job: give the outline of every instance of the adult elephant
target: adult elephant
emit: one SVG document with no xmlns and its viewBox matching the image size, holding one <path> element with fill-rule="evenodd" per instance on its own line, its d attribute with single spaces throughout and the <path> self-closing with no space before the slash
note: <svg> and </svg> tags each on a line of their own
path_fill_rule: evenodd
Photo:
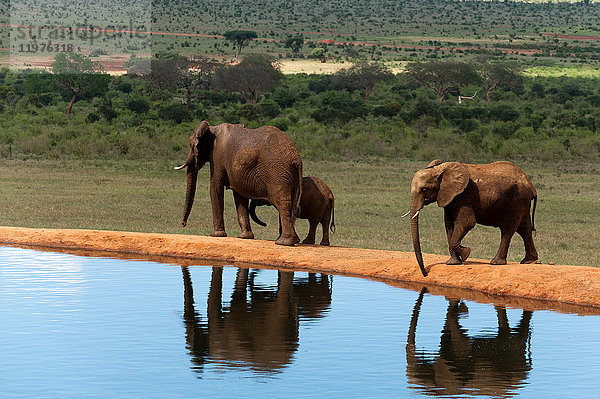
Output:
<svg viewBox="0 0 600 399">
<path fill-rule="evenodd" d="M 255 129 L 249 129 L 244 126 L 225 123 L 215 126 L 209 126 L 208 122 L 203 121 L 194 131 L 189 140 L 190 150 L 187 160 L 177 170 L 187 167 L 187 186 L 182 225 L 186 225 L 194 199 L 198 171 L 206 162 L 210 162 L 210 195 L 213 218 L 213 230 L 210 235 L 214 237 L 226 237 L 223 215 L 224 201 L 224 188 L 232 188 L 241 232 L 239 238 L 254 238 L 249 221 L 248 208 L 250 198 L 267 201 L 277 208 L 282 226 L 282 232 L 275 243 L 282 245 L 293 245 L 300 241 L 293 226 L 297 215 L 302 191 L 302 162 L 297 149 L 291 139 L 276 127 L 266 126 Z"/>
<path fill-rule="evenodd" d="M 416 172 L 411 183 L 411 201 L 410 210 L 412 239 L 416 257 L 423 275 L 427 275 L 423 262 L 420 243 L 418 217 L 420 210 L 426 205 L 437 201 L 437 205 L 444 208 L 444 218 L 450 254 L 447 264 L 461 264 L 467 259 L 471 252 L 470 248 L 461 246 L 461 240 L 477 223 L 501 228 L 501 240 L 499 248 L 491 263 L 496 265 L 505 264 L 509 245 L 515 231 L 523 238 L 526 254 L 520 263 L 533 263 L 539 258 L 533 242 L 534 218 L 537 201 L 537 193 L 532 183 L 522 170 L 512 163 L 503 161 L 489 164 L 475 165 L 434 160 L 426 168 Z M 530 216 L 531 200 L 534 200 L 533 211 Z"/>
</svg>

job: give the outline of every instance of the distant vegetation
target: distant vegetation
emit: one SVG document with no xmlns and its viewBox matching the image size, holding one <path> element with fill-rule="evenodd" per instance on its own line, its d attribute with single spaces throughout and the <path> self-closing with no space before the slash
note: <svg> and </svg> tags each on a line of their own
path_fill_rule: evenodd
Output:
<svg viewBox="0 0 600 399">
<path fill-rule="evenodd" d="M 247 30 L 256 32 L 257 38 L 248 44 L 249 50 L 264 52 L 280 58 L 311 57 L 315 48 L 323 48 L 327 57 L 338 61 L 357 57 L 389 61 L 410 61 L 452 58 L 465 59 L 477 54 L 486 54 L 509 59 L 525 60 L 533 64 L 584 63 L 600 64 L 600 26 L 598 22 L 600 14 L 600 2 L 586 1 L 557 2 L 399 0 L 360 1 L 356 0 L 304 0 L 296 1 L 274 0 L 267 3 L 237 0 L 214 0 L 199 7 L 192 0 L 168 1 L 157 0 L 153 4 L 153 31 L 192 35 L 153 35 L 154 51 L 174 51 L 186 54 L 200 53 L 218 58 L 232 58 L 238 49 L 223 37 L 228 31 Z M 302 37 L 302 46 L 290 39 Z"/>
<path fill-rule="evenodd" d="M 413 73 L 393 75 L 380 65 L 366 62 L 358 63 L 333 75 L 281 75 L 264 55 L 248 54 L 241 63 L 233 65 L 215 64 L 206 59 L 192 60 L 164 53 L 150 74 L 114 77 L 104 74 L 91 75 L 76 96 L 71 115 L 64 115 L 74 92 L 60 82 L 64 82 L 63 74 L 0 71 L 0 156 L 11 157 L 173 159 L 181 159 L 186 155 L 187 137 L 203 118 L 214 124 L 222 122 L 245 123 L 250 127 L 273 125 L 287 132 L 297 144 L 303 157 L 311 159 L 353 159 L 370 157 L 429 160 L 435 158 L 466 161 L 508 159 L 549 160 L 600 160 L 600 80 L 587 78 L 518 76 L 517 80 L 497 81 L 487 100 L 484 86 L 493 83 L 485 72 L 491 64 L 515 77 L 509 64 L 495 62 L 462 64 L 450 61 L 457 74 L 466 73 L 469 79 L 448 81 L 443 100 L 428 84 L 427 77 L 418 80 Z M 408 70 L 417 70 L 423 66 L 444 71 L 450 68 L 443 61 L 436 64 L 409 63 Z M 458 95 L 465 96 L 459 104 Z"/>
</svg>

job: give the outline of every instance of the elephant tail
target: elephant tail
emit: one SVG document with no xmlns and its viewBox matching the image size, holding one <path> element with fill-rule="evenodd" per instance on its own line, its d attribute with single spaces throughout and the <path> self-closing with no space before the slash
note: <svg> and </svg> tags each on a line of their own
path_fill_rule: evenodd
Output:
<svg viewBox="0 0 600 399">
<path fill-rule="evenodd" d="M 298 181 L 298 188 L 294 191 L 293 196 L 293 200 L 294 204 L 293 213 L 294 217 L 299 217 L 300 213 L 300 206 L 302 195 L 302 183 L 303 177 L 302 162 L 299 158 L 294 164 L 296 170 Z"/>
<path fill-rule="evenodd" d="M 537 196 L 536 194 L 533 198 L 534 203 L 532 213 L 532 232 L 536 233 L 535 224 L 535 214 L 537 202 Z"/>
<path fill-rule="evenodd" d="M 257 205 L 257 203 L 254 199 L 250 201 L 249 210 L 249 214 L 253 221 L 258 224 L 264 227 L 268 225 L 258 218 L 255 212 L 255 209 Z M 258 204 L 258 206 L 262 205 L 263 204 Z"/>
<path fill-rule="evenodd" d="M 330 231 L 333 233 L 335 233 L 336 229 L 335 223 L 334 212 L 334 199 L 333 196 L 330 200 L 331 212 L 331 220 Z"/>
</svg>

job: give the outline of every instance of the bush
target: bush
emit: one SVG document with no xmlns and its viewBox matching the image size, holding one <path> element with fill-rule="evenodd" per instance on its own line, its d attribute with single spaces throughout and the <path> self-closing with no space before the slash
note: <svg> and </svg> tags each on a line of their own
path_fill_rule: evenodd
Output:
<svg viewBox="0 0 600 399">
<path fill-rule="evenodd" d="M 373 114 L 377 116 L 383 116 L 391 118 L 397 115 L 401 112 L 402 108 L 401 104 L 400 104 L 396 102 L 391 102 L 377 107 L 373 110 Z"/>
<path fill-rule="evenodd" d="M 270 124 L 271 125 L 276 127 L 283 131 L 287 131 L 289 126 L 291 123 L 290 119 L 284 118 L 276 118 L 271 121 Z"/>
<path fill-rule="evenodd" d="M 262 115 L 266 116 L 270 118 L 274 118 L 278 116 L 281 112 L 281 108 L 278 104 L 278 103 L 271 99 L 265 99 L 259 104 Z"/>
<path fill-rule="evenodd" d="M 520 114 L 519 111 L 510 105 L 506 104 L 495 104 L 489 108 L 488 115 L 492 120 L 497 120 L 505 122 L 514 121 L 519 118 Z"/>
<path fill-rule="evenodd" d="M 319 99 L 320 107 L 311 114 L 314 119 L 320 122 L 342 122 L 344 123 L 356 118 L 366 115 L 367 111 L 363 101 L 355 97 L 350 93 L 345 90 L 339 91 L 330 90 L 320 94 Z"/>
<path fill-rule="evenodd" d="M 261 109 L 259 106 L 248 103 L 242 105 L 237 109 L 237 113 L 238 117 L 243 118 L 244 118 L 250 121 L 259 119 L 261 114 Z"/>
<path fill-rule="evenodd" d="M 192 115 L 184 104 L 176 104 L 170 104 L 159 109 L 158 114 L 161 119 L 168 120 L 172 121 L 179 124 L 183 122 L 192 120 Z"/>
<path fill-rule="evenodd" d="M 143 113 L 147 113 L 150 109 L 150 103 L 148 99 L 144 97 L 136 96 L 131 96 L 127 102 L 128 109 L 134 112 L 139 114 Z"/>
<path fill-rule="evenodd" d="M 94 112 L 92 112 L 87 115 L 86 120 L 87 123 L 93 123 L 98 121 L 99 119 L 100 121 L 100 117 L 101 116 Z"/>
</svg>

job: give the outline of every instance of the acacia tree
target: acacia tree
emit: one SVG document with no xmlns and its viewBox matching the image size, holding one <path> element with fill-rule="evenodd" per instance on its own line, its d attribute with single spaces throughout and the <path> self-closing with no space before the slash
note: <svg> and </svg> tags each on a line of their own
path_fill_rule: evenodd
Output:
<svg viewBox="0 0 600 399">
<path fill-rule="evenodd" d="M 322 63 L 325 63 L 327 58 L 326 53 L 326 49 L 322 47 L 317 47 L 313 49 L 311 53 L 311 56 L 315 58 L 319 58 Z"/>
<path fill-rule="evenodd" d="M 483 61 L 478 67 L 478 71 L 483 81 L 483 87 L 486 94 L 487 103 L 491 101 L 491 92 L 500 86 L 502 86 L 513 89 L 519 85 L 522 81 L 521 73 L 522 69 L 519 64 L 512 62 L 497 62 Z"/>
<path fill-rule="evenodd" d="M 294 53 L 298 53 L 302 48 L 304 44 L 304 39 L 303 35 L 298 35 L 296 36 L 292 36 L 287 38 L 285 42 L 285 47 L 287 48 L 291 48 Z"/>
<path fill-rule="evenodd" d="M 343 81 L 347 81 L 364 88 L 364 100 L 367 101 L 371 93 L 373 88 L 377 83 L 387 81 L 394 78 L 394 75 L 388 67 L 380 63 L 375 62 L 371 63 L 367 61 L 359 61 L 350 67 L 339 70 L 336 74 L 336 79 Z"/>
<path fill-rule="evenodd" d="M 200 55 L 188 58 L 175 53 L 159 53 L 150 62 L 151 67 L 150 72 L 147 77 L 153 87 L 160 90 L 177 91 L 183 91 L 183 103 L 189 108 L 198 89 L 203 87 L 208 88 L 210 82 L 210 78 L 215 69 L 216 65 L 211 59 Z"/>
<path fill-rule="evenodd" d="M 415 62 L 408 65 L 406 71 L 409 77 L 420 84 L 429 88 L 435 92 L 441 103 L 445 100 L 446 96 L 456 88 L 462 85 L 474 84 L 479 82 L 480 78 L 472 66 L 466 63 L 454 61 L 439 61 L 437 62 Z"/>
<path fill-rule="evenodd" d="M 55 56 L 55 60 L 52 65 L 52 70 L 57 84 L 69 91 L 72 96 L 66 112 L 67 116 L 71 113 L 73 105 L 78 95 L 85 89 L 95 84 L 99 75 L 102 75 L 103 69 L 99 62 L 92 61 L 89 57 L 76 53 L 60 53 Z"/>
<path fill-rule="evenodd" d="M 223 90 L 230 92 L 239 92 L 246 101 L 254 105 L 257 101 L 261 92 L 272 89 L 279 81 L 283 75 L 268 56 L 261 54 L 251 54 L 244 57 L 239 64 L 218 68 L 213 77 L 213 88 Z"/>
<path fill-rule="evenodd" d="M 257 37 L 257 33 L 253 31 L 243 30 L 234 30 L 223 33 L 226 40 L 233 42 L 234 48 L 237 47 L 238 51 L 237 50 L 236 58 L 240 56 L 243 47 L 245 47 L 249 42 Z"/>
</svg>

